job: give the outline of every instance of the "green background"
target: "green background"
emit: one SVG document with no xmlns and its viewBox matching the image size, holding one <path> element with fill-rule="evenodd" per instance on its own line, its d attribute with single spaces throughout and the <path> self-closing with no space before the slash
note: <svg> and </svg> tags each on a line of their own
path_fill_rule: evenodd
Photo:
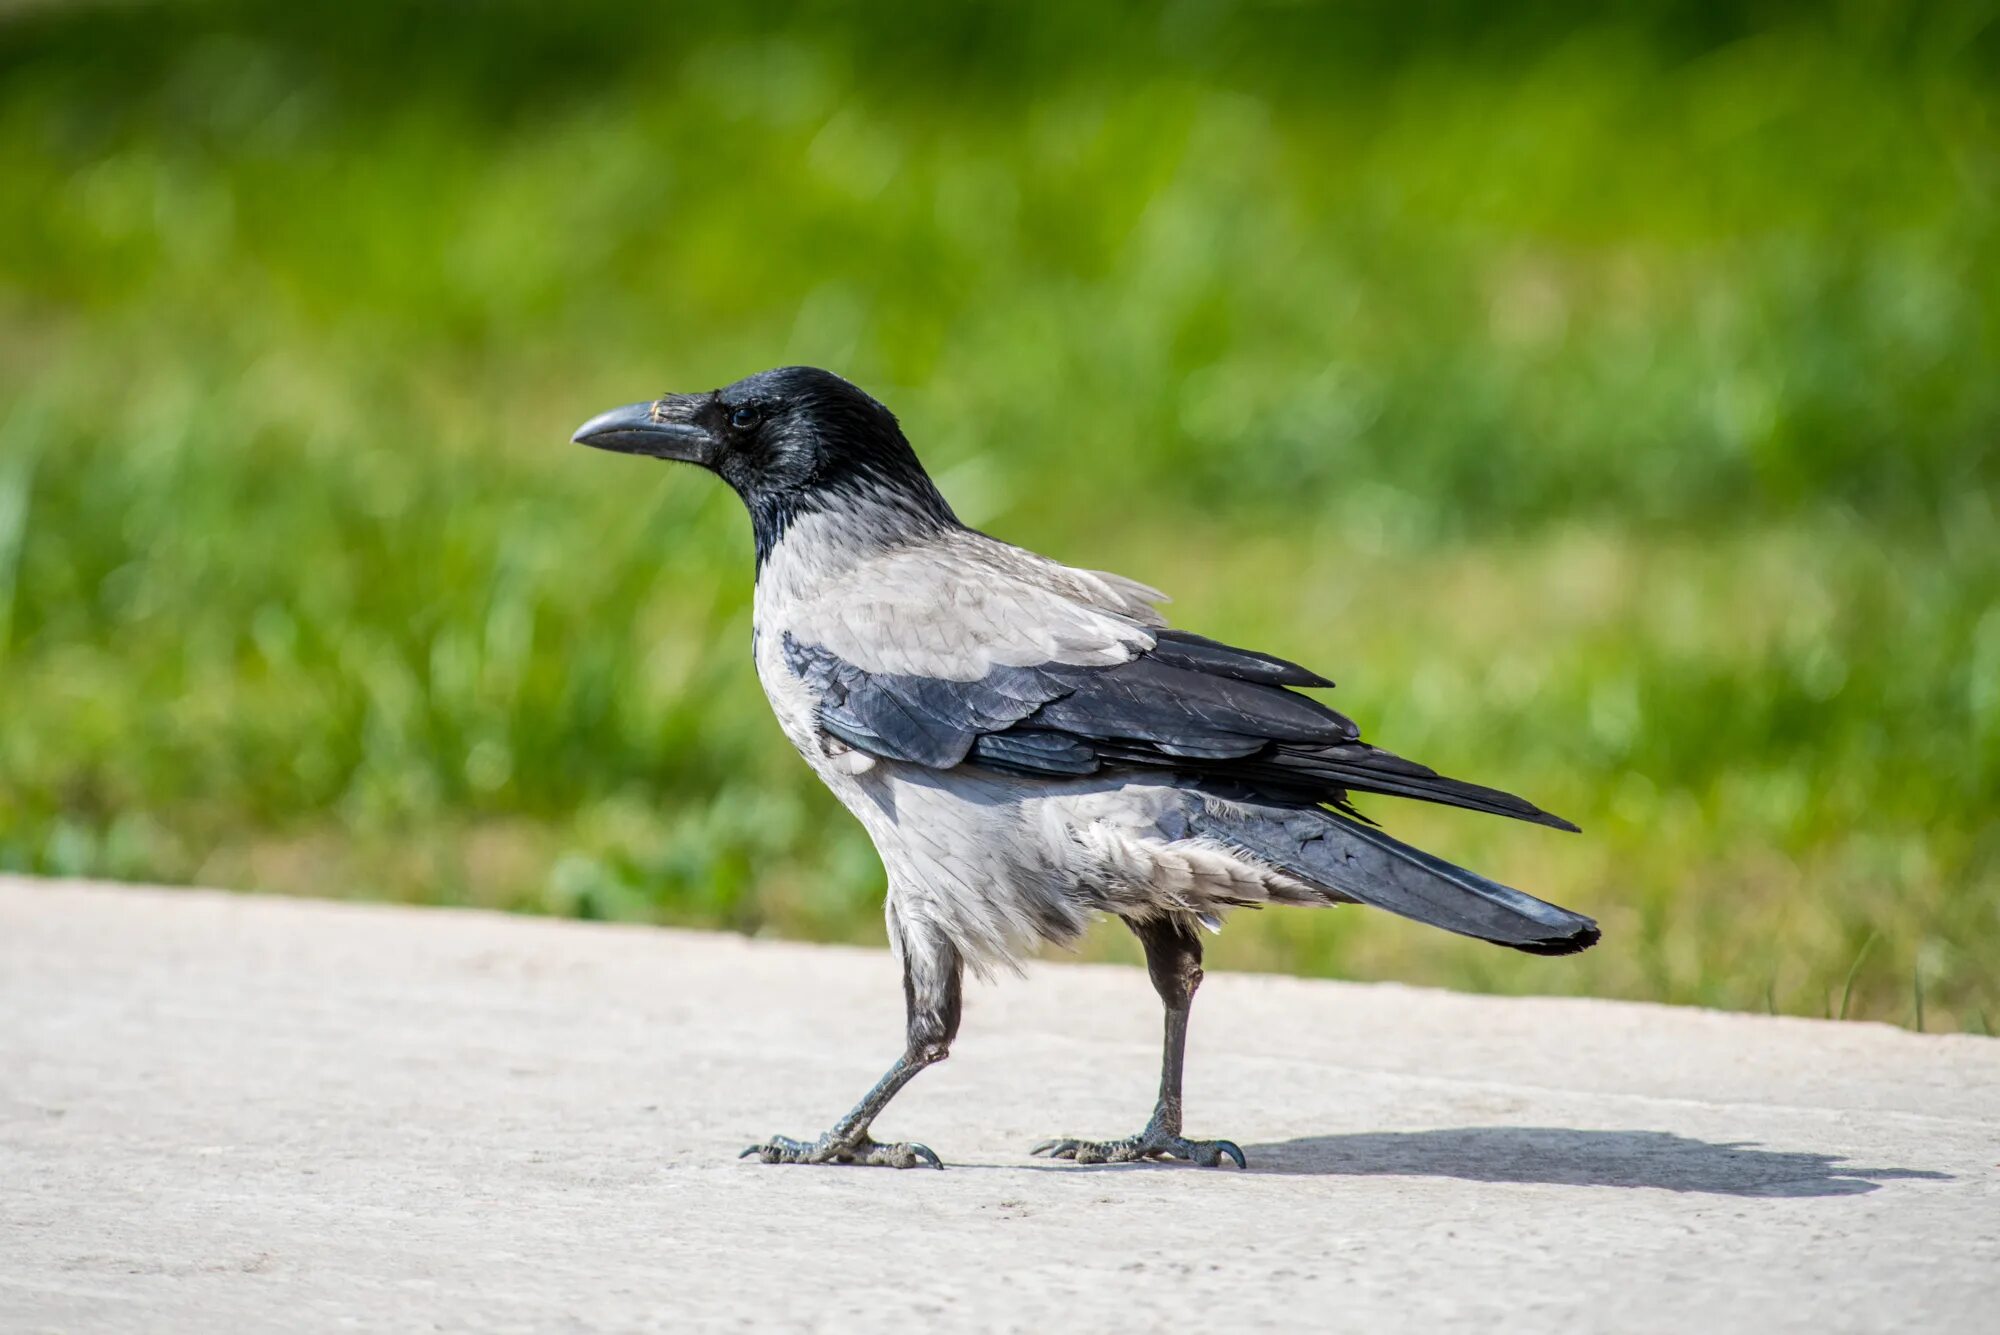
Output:
<svg viewBox="0 0 2000 1335">
<path fill-rule="evenodd" d="M 797 361 L 838 369 L 890 403 L 966 518 L 1013 541 L 1169 588 L 1182 624 L 1320 666 L 1373 739 L 1453 773 L 1520 791 L 1582 823 L 1583 837 L 1385 800 L 1365 805 L 1401 835 L 1600 917 L 1606 941 L 1578 960 L 1533 960 L 1364 912 L 1239 914 L 1212 952 L 1214 964 L 1517 991 L 1581 992 L 1989 1031 L 2000 1018 L 2000 55 L 1993 4 L 1652 5 L 1272 5 L 659 8 L 591 3 L 13 5 L 0 21 L 0 857 L 12 869 L 459 903 L 877 942 L 882 874 L 860 831 L 818 790 L 771 722 L 747 661 L 750 556 L 741 509 L 711 478 L 569 446 L 573 426 L 605 407 Z M 1112 930 L 1085 953 L 1131 958 Z"/>
</svg>

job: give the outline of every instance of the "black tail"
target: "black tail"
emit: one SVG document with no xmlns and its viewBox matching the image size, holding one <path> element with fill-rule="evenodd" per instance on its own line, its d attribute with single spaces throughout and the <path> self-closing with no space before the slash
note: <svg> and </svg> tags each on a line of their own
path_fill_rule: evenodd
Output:
<svg viewBox="0 0 2000 1335">
<path fill-rule="evenodd" d="M 1381 908 L 1419 922 L 1533 954 L 1564 955 L 1587 949 L 1601 936 L 1594 920 L 1487 879 L 1340 814 L 1326 810 L 1239 806 L 1219 811 L 1203 822 L 1202 832 L 1344 899 Z"/>
</svg>

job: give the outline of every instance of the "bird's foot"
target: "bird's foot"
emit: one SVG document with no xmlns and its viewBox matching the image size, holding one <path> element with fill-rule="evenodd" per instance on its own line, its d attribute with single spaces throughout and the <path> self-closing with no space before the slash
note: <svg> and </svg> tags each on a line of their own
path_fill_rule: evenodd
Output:
<svg viewBox="0 0 2000 1335">
<path fill-rule="evenodd" d="M 1073 1138 L 1052 1139 L 1037 1146 L 1030 1153 L 1085 1164 L 1134 1162 L 1156 1159 L 1182 1159 L 1206 1167 L 1219 1166 L 1226 1156 L 1240 1168 L 1248 1168 L 1242 1149 L 1229 1140 L 1192 1140 L 1151 1127 L 1138 1135 L 1111 1141 L 1092 1141 Z"/>
<path fill-rule="evenodd" d="M 738 1158 L 758 1157 L 765 1164 L 832 1164 L 905 1168 L 924 1166 L 941 1169 L 943 1165 L 936 1154 L 926 1146 L 911 1142 L 879 1143 L 863 1131 L 838 1138 L 830 1131 L 814 1141 L 801 1141 L 774 1135 L 769 1141 L 747 1147 Z"/>
</svg>

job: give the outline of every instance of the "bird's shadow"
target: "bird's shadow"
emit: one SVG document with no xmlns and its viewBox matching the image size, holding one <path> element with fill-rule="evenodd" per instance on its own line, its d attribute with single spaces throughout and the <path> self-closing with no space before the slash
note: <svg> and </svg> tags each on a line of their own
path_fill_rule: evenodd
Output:
<svg viewBox="0 0 2000 1335">
<path fill-rule="evenodd" d="M 1854 1167 L 1827 1153 L 1760 1149 L 1746 1142 L 1714 1143 L 1664 1132 L 1502 1126 L 1316 1136 L 1245 1147 L 1255 1171 L 1296 1175 L 1445 1177 L 1471 1181 L 1658 1189 L 1749 1197 L 1822 1197 L 1855 1195 L 1874 1191 L 1885 1181 L 1900 1179 L 1951 1180 L 1951 1174 L 1924 1169 Z"/>
</svg>

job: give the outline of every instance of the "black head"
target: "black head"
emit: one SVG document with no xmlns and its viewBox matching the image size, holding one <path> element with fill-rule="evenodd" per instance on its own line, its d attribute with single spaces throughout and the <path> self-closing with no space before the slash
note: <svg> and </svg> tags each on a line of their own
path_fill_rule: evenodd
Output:
<svg viewBox="0 0 2000 1335">
<path fill-rule="evenodd" d="M 577 429 L 572 440 L 601 449 L 693 463 L 717 473 L 741 496 L 751 513 L 760 561 L 799 515 L 876 502 L 916 523 L 955 524 L 951 511 L 926 474 L 888 408 L 840 377 L 812 367 L 789 367 L 762 372 L 708 393 L 675 394 L 605 412 Z"/>
</svg>

